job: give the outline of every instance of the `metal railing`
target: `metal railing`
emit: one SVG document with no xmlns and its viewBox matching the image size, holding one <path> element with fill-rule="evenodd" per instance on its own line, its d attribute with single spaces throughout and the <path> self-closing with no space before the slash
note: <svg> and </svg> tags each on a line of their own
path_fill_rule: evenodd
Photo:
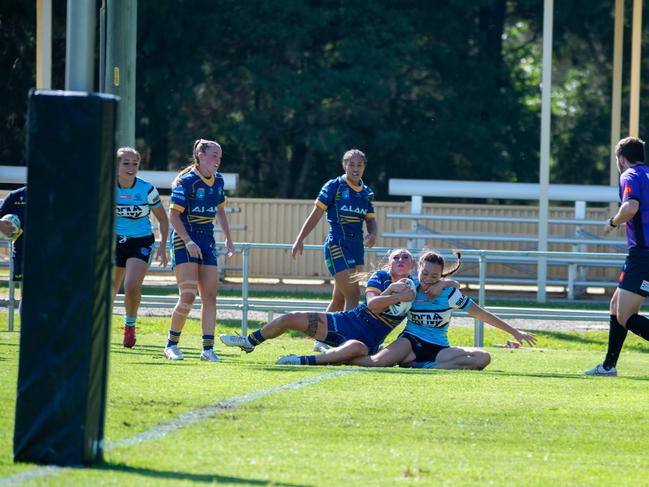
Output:
<svg viewBox="0 0 649 487">
<path fill-rule="evenodd" d="M 247 334 L 250 311 L 263 311 L 271 313 L 282 313 L 290 311 L 324 311 L 328 302 L 319 300 L 277 300 L 253 298 L 249 297 L 250 283 L 250 251 L 271 250 L 284 250 L 293 248 L 291 244 L 255 243 L 237 243 L 237 250 L 242 256 L 242 277 L 241 298 L 218 298 L 218 307 L 222 309 L 233 309 L 242 311 L 242 322 L 241 331 L 243 335 Z M 487 262 L 501 262 L 507 259 L 527 259 L 532 263 L 561 261 L 572 262 L 582 262 L 605 261 L 611 265 L 623 263 L 626 254 L 570 252 L 506 251 L 490 250 L 462 250 L 463 261 L 477 262 L 479 267 L 478 281 L 479 286 L 477 303 L 485 308 L 486 302 L 486 283 L 495 281 L 486 277 Z M 608 320 L 608 311 L 596 311 L 564 309 L 494 307 L 487 309 L 505 318 L 582 320 Z M 177 301 L 177 297 L 165 296 L 143 296 L 141 306 L 172 309 Z M 476 320 L 474 328 L 474 342 L 476 346 L 482 346 L 484 337 L 483 323 Z M 392 248 L 379 247 L 365 250 L 369 253 L 388 253 Z M 303 249 L 322 251 L 322 245 L 305 245 Z M 442 250 L 441 254 L 446 257 L 452 256 L 451 250 Z M 123 304 L 123 295 L 118 295 L 115 305 Z M 197 298 L 194 307 L 200 307 L 200 298 Z M 13 303 L 10 301 L 10 315 L 13 311 Z"/>
<path fill-rule="evenodd" d="M 531 244 L 535 247 L 538 242 L 538 235 L 514 234 L 500 235 L 473 233 L 442 233 L 433 231 L 426 227 L 420 228 L 419 221 L 483 222 L 510 223 L 514 224 L 527 223 L 539 225 L 540 219 L 536 217 L 483 216 L 463 215 L 448 215 L 412 212 L 407 214 L 399 213 L 392 213 L 385 215 L 388 219 L 412 221 L 413 230 L 400 230 L 382 233 L 383 238 L 408 239 L 408 247 L 422 247 L 424 240 L 436 240 L 455 243 L 463 248 L 462 242 L 482 241 L 487 242 L 515 242 L 521 244 Z M 569 225 L 577 229 L 574 236 L 550 236 L 545 239 L 549 244 L 572 245 L 572 252 L 584 252 L 587 246 L 603 246 L 626 250 L 626 241 L 618 239 L 604 239 L 596 237 L 584 230 L 583 227 L 592 226 L 602 227 L 602 220 L 585 220 L 585 203 L 577 201 L 575 205 L 575 219 L 555 218 L 548 219 L 547 223 L 557 226 Z M 587 280 L 588 267 L 610 265 L 606 263 L 578 262 L 568 262 L 555 260 L 546 262 L 549 266 L 567 265 L 568 282 L 546 277 L 543 285 L 566 285 L 568 298 L 572 300 L 575 295 L 575 286 L 587 286 L 591 282 Z M 502 262 L 513 265 L 524 261 L 511 257 Z M 518 279 L 522 283 L 538 282 L 538 273 L 535 279 Z"/>
</svg>

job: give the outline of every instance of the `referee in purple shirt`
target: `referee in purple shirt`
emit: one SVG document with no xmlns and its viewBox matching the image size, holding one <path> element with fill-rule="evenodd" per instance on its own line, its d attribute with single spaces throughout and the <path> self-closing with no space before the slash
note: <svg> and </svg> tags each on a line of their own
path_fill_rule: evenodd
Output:
<svg viewBox="0 0 649 487">
<path fill-rule="evenodd" d="M 619 141 L 615 149 L 618 169 L 620 173 L 619 188 L 621 205 L 616 214 L 607 220 L 604 233 L 609 233 L 619 226 L 625 225 L 629 250 L 620 279 L 620 283 L 610 302 L 610 323 L 608 349 L 603 363 L 586 372 L 587 375 L 606 376 L 617 376 L 616 365 L 628 331 L 632 332 L 649 341 L 649 318 L 639 315 L 640 307 L 649 293 L 649 168 L 644 164 L 645 158 L 644 141 L 636 137 L 628 137 Z"/>
</svg>

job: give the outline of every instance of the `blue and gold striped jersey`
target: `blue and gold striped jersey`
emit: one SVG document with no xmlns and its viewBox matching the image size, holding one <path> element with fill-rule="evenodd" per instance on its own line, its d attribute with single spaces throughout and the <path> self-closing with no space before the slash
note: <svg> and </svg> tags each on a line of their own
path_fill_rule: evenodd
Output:
<svg viewBox="0 0 649 487">
<path fill-rule="evenodd" d="M 357 240 L 363 240 L 363 222 L 367 219 L 375 218 L 375 211 L 373 203 L 374 195 L 373 191 L 361 181 L 359 186 L 347 180 L 346 176 L 342 175 L 325 183 L 315 201 L 315 205 L 327 212 L 327 220 L 330 226 L 330 234 L 335 237 Z"/>
<path fill-rule="evenodd" d="M 224 180 L 221 174 L 217 172 L 211 178 L 205 178 L 195 168 L 180 176 L 180 182 L 173 184 L 170 202 L 170 208 L 179 211 L 181 220 L 190 234 L 194 228 L 212 232 L 214 228 L 214 221 L 218 208 L 224 208 L 226 199 L 224 191 Z"/>
<path fill-rule="evenodd" d="M 386 290 L 391 283 L 394 282 L 389 272 L 385 270 L 378 270 L 371 275 L 367 283 L 366 291 L 373 291 L 379 294 Z M 391 328 L 398 326 L 402 322 L 406 315 L 394 315 L 390 314 L 389 309 L 377 314 L 367 308 L 364 310 L 377 320 L 379 320 Z"/>
<path fill-rule="evenodd" d="M 25 215 L 27 188 L 24 186 L 9 193 L 0 204 L 0 218 L 8 214 L 13 214 L 19 217 L 21 227 L 14 243 L 14 248 L 22 247 L 22 236 L 25 223 Z"/>
<path fill-rule="evenodd" d="M 128 188 L 123 188 L 118 185 L 116 193 L 116 218 L 115 231 L 117 236 L 124 236 L 132 238 L 145 237 L 151 235 L 152 231 L 149 211 L 162 205 L 158 191 L 152 184 L 137 177 L 136 177 L 132 186 Z"/>
</svg>

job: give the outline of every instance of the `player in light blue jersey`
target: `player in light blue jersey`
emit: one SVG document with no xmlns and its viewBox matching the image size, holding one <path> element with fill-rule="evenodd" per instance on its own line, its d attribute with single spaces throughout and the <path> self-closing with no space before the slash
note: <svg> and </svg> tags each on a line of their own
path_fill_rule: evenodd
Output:
<svg viewBox="0 0 649 487">
<path fill-rule="evenodd" d="M 116 192 L 116 220 L 115 231 L 117 240 L 116 247 L 116 264 L 114 286 L 114 292 L 117 293 L 123 281 L 124 285 L 124 304 L 125 308 L 123 345 L 129 349 L 136 344 L 136 334 L 135 330 L 138 310 L 141 298 L 141 287 L 149 265 L 155 240 L 151 225 L 150 212 L 158 219 L 160 234 L 160 245 L 157 251 L 157 257 L 162 267 L 167 265 L 166 245 L 169 227 L 168 219 L 156 188 L 151 184 L 137 177 L 137 173 L 140 165 L 140 153 L 133 148 L 124 147 L 117 150 L 117 164 L 118 182 Z"/>
<path fill-rule="evenodd" d="M 416 297 L 407 316 L 408 320 L 405 330 L 396 340 L 374 355 L 355 359 L 351 363 L 355 365 L 374 367 L 385 367 L 399 364 L 406 367 L 415 367 L 449 369 L 470 369 L 481 370 L 489 364 L 491 359 L 489 353 L 478 348 L 460 347 L 451 347 L 448 340 L 448 328 L 453 311 L 457 309 L 465 310 L 469 315 L 513 335 L 517 341 L 535 345 L 536 339 L 533 334 L 518 330 L 476 304 L 456 288 L 457 282 L 445 279 L 459 270 L 461 263 L 460 254 L 456 253 L 458 261 L 454 268 L 444 274 L 444 258 L 435 252 L 428 252 L 420 257 L 418 269 L 419 286 Z"/>
<path fill-rule="evenodd" d="M 323 342 L 332 347 L 322 354 L 315 356 L 303 356 L 291 355 L 280 357 L 277 363 L 287 365 L 331 365 L 347 363 L 354 358 L 375 353 L 388 334 L 403 321 L 406 313 L 395 315 L 390 312 L 390 307 L 395 303 L 411 301 L 415 295 L 414 289 L 402 281 L 409 276 L 414 264 L 413 258 L 409 251 L 404 249 L 397 249 L 390 253 L 388 268 L 374 272 L 370 277 L 366 291 L 366 304 L 361 304 L 353 309 L 334 313 L 296 312 L 285 314 L 245 337 L 234 335 L 221 335 L 221 339 L 225 345 L 240 348 L 247 352 L 251 352 L 264 341 L 275 338 L 290 330 L 296 330 Z"/>
<path fill-rule="evenodd" d="M 225 199 L 223 176 L 217 172 L 221 164 L 222 150 L 218 143 L 210 140 L 198 139 L 193 146 L 193 164 L 181 171 L 173 183 L 170 208 L 170 219 L 173 229 L 171 240 L 172 250 L 172 262 L 179 290 L 179 299 L 173 311 L 167 344 L 164 350 L 165 356 L 171 360 L 182 360 L 184 357 L 178 346 L 180 335 L 197 294 L 201 295 L 201 319 L 203 349 L 200 356 L 201 360 L 211 362 L 219 361 L 213 350 L 216 315 L 217 273 L 217 258 L 214 234 L 214 218 L 218 220 L 225 237 L 225 246 L 230 256 L 234 253 L 234 247 L 231 241 L 229 226 L 225 212 Z"/>
<path fill-rule="evenodd" d="M 326 311 L 331 312 L 353 309 L 358 304 L 360 296 L 359 283 L 349 278 L 353 274 L 362 271 L 364 260 L 364 247 L 374 247 L 377 235 L 377 230 L 373 200 L 374 192 L 361 181 L 367 164 L 365 154 L 356 148 L 345 152 L 342 161 L 344 174 L 327 182 L 322 188 L 315 201 L 315 206 L 304 223 L 293 245 L 292 256 L 296 258 L 303 253 L 304 240 L 311 232 L 326 212 L 330 230 L 324 245 L 325 262 L 334 280 L 332 299 Z M 364 238 L 363 229 L 364 222 L 368 232 Z"/>
</svg>

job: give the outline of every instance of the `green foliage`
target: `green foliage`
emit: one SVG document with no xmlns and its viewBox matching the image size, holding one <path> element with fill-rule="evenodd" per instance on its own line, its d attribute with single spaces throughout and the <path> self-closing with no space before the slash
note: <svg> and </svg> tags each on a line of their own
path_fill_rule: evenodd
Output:
<svg viewBox="0 0 649 487">
<path fill-rule="evenodd" d="M 224 147 L 223 171 L 240 173 L 242 196 L 312 198 L 324 181 L 339 174 L 341 154 L 350 147 L 360 147 L 369 157 L 366 179 L 381 199 L 387 199 L 387 181 L 395 177 L 513 181 L 537 181 L 538 173 L 541 53 L 543 1 L 539 0 L 449 0 L 433 4 L 419 0 L 362 2 L 274 0 L 241 2 L 233 0 L 138 1 L 137 100 L 137 144 L 149 169 L 176 169 L 189 161 L 193 141 L 200 136 L 218 139 Z M 608 184 L 613 3 L 605 0 L 555 2 L 551 181 L 563 183 Z M 10 0 L 0 3 L 0 42 L 3 100 L 0 110 L 0 155 L 7 162 L 24 162 L 25 95 L 34 82 L 34 4 Z M 63 87 L 65 1 L 54 1 L 54 87 Z M 641 130 L 647 117 L 647 97 L 642 97 Z M 631 5 L 626 5 L 627 38 L 630 30 Z M 624 53 L 628 72 L 629 51 Z"/>
</svg>

